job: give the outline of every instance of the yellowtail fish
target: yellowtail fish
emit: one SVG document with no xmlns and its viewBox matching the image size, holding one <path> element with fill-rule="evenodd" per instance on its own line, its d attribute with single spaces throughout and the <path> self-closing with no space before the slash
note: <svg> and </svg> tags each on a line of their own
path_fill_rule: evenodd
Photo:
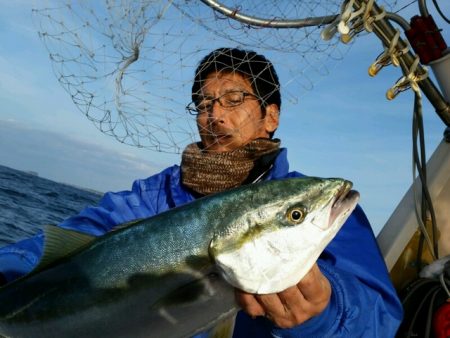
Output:
<svg viewBox="0 0 450 338">
<path fill-rule="evenodd" d="M 15 337 L 189 337 L 214 325 L 218 322 L 235 314 L 233 286 L 253 293 L 271 293 L 283 290 L 297 283 L 309 270 L 325 247 L 336 234 L 356 205 L 359 194 L 351 189 L 352 184 L 344 179 L 291 178 L 248 185 L 197 200 L 147 219 L 136 221 L 98 238 L 48 225 L 45 230 L 45 250 L 40 263 L 34 271 L 0 289 L 0 336 Z"/>
</svg>

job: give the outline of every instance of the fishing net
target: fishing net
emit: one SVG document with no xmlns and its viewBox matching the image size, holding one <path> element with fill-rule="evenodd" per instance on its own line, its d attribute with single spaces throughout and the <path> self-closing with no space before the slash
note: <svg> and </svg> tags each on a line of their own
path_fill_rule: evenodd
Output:
<svg viewBox="0 0 450 338">
<path fill-rule="evenodd" d="M 253 50 L 264 55 L 273 62 L 280 78 L 284 109 L 289 111 L 289 105 L 295 104 L 304 91 L 311 90 L 317 81 L 328 74 L 337 61 L 343 58 L 349 46 L 340 43 L 337 36 L 325 41 L 320 38 L 321 29 L 340 11 L 341 3 L 335 0 L 321 1 L 276 0 L 222 1 L 222 7 L 229 11 L 231 18 L 204 1 L 182 0 L 165 1 L 149 0 L 105 0 L 101 1 L 63 1 L 48 2 L 33 11 L 33 17 L 41 38 L 48 50 L 55 75 L 81 112 L 94 122 L 98 129 L 124 143 L 163 152 L 180 153 L 188 143 L 198 140 L 196 116 L 186 111 L 186 105 L 190 102 L 194 73 L 199 61 L 213 49 L 221 47 L 235 47 Z M 235 20 L 241 14 L 255 20 L 251 22 Z M 308 24 L 299 29 L 297 20 L 306 19 Z M 397 4 L 384 4 L 389 9 Z"/>
</svg>

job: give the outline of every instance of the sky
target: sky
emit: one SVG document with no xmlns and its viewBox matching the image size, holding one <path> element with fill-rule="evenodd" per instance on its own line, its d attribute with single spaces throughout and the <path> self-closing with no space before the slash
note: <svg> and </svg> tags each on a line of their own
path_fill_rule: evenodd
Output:
<svg viewBox="0 0 450 338">
<path fill-rule="evenodd" d="M 378 233 L 412 182 L 412 138 L 411 133 L 413 96 L 411 91 L 404 92 L 392 101 L 386 100 L 385 93 L 402 74 L 399 69 L 391 66 L 384 69 L 374 79 L 367 75 L 367 68 L 382 51 L 381 42 L 372 34 L 364 34 L 356 39 L 341 61 L 334 62 L 327 74 L 314 80 L 313 89 L 296 94 L 295 87 L 289 87 L 287 93 L 295 99 L 282 110 L 280 125 L 276 135 L 282 140 L 282 146 L 287 147 L 291 168 L 310 176 L 343 177 L 353 181 L 355 189 L 361 193 L 360 203 L 371 221 L 374 231 Z M 41 177 L 103 192 L 129 189 L 134 179 L 147 177 L 170 165 L 179 163 L 181 155 L 163 153 L 122 144 L 110 136 L 103 134 L 76 107 L 67 93 L 57 81 L 46 49 L 39 37 L 30 11 L 37 2 L 0 0 L 0 41 L 0 164 L 21 170 L 38 172 Z M 425 98 L 424 112 L 427 152 L 428 158 L 441 140 L 445 127 Z M 450 44 L 450 27 L 441 20 L 430 3 L 429 9 L 440 27 L 445 40 Z M 399 13 L 407 19 L 418 12 L 415 5 Z M 445 14 L 450 15 L 449 2 L 439 1 Z M 282 69 L 284 61 L 276 59 L 274 64 Z M 181 98 L 188 102 L 190 97 Z"/>
</svg>

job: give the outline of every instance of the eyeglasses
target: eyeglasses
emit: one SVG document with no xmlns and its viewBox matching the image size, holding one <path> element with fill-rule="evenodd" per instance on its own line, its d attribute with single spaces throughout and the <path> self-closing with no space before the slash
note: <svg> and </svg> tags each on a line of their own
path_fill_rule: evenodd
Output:
<svg viewBox="0 0 450 338">
<path fill-rule="evenodd" d="M 246 97 L 252 97 L 259 100 L 259 97 L 251 93 L 240 91 L 230 91 L 218 97 L 214 98 L 209 98 L 205 97 L 201 99 L 198 103 L 192 102 L 186 106 L 186 110 L 192 115 L 196 115 L 211 111 L 216 100 L 222 107 L 227 108 L 231 108 L 236 107 L 244 103 Z"/>
</svg>

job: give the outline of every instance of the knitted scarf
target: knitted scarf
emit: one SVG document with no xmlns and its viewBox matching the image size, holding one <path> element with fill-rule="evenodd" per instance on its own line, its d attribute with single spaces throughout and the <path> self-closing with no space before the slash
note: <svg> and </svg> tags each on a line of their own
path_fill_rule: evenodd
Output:
<svg viewBox="0 0 450 338">
<path fill-rule="evenodd" d="M 260 173 L 268 169 L 278 153 L 281 140 L 261 138 L 252 141 L 244 146 L 233 151 L 217 153 L 204 151 L 201 147 L 201 143 L 193 143 L 187 146 L 183 152 L 181 164 L 182 183 L 194 191 L 203 195 L 215 193 L 239 186 L 248 181 L 251 176 L 255 176 L 255 169 Z"/>
</svg>

